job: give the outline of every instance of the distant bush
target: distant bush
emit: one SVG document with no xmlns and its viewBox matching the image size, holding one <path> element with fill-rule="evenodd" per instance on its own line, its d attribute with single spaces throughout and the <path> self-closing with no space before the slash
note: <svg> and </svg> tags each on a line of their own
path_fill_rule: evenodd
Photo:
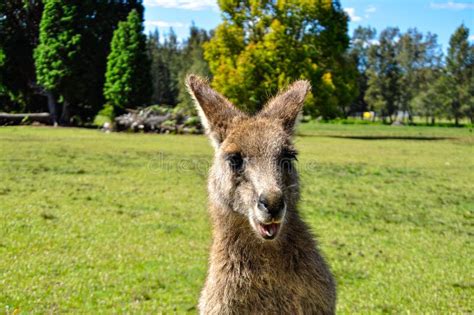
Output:
<svg viewBox="0 0 474 315">
<path fill-rule="evenodd" d="M 103 109 L 99 111 L 99 112 L 95 117 L 93 123 L 93 125 L 101 127 L 106 123 L 112 123 L 114 114 L 114 109 L 112 105 L 106 104 Z"/>
</svg>

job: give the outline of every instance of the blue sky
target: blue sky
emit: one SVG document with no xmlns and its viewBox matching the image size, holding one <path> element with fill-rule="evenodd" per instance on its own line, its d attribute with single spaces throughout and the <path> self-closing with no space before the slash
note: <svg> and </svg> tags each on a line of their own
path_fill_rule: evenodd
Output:
<svg viewBox="0 0 474 315">
<path fill-rule="evenodd" d="M 425 33 L 429 31 L 438 35 L 438 42 L 446 49 L 451 35 L 462 22 L 470 29 L 470 39 L 474 42 L 474 0 L 453 1 L 445 0 L 341 0 L 341 4 L 351 18 L 350 27 L 350 34 L 359 25 L 369 25 L 376 28 L 378 32 L 388 26 L 398 26 L 403 32 L 412 26 Z M 145 9 L 145 31 L 148 32 L 158 27 L 161 34 L 169 32 L 170 26 L 174 29 L 180 39 L 187 38 L 192 20 L 198 26 L 209 30 L 217 26 L 221 20 L 219 10 L 215 0 L 144 0 Z"/>
</svg>

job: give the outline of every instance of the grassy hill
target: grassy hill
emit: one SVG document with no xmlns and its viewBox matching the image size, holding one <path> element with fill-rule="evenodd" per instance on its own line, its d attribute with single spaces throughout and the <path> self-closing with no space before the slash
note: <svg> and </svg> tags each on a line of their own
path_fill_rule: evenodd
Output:
<svg viewBox="0 0 474 315">
<path fill-rule="evenodd" d="M 105 134 L 93 130 L 56 128 L 0 127 L 0 313 L 146 313 L 195 313 L 198 296 L 205 277 L 211 235 L 206 206 L 206 179 L 213 151 L 204 136 L 148 135 L 142 134 Z M 472 271 L 474 256 L 473 228 L 474 208 L 474 137 L 470 129 L 317 124 L 309 123 L 300 127 L 296 145 L 300 152 L 298 166 L 302 180 L 302 199 L 300 210 L 316 235 L 338 282 L 338 312 L 343 313 L 365 312 L 466 313 L 474 311 L 474 279 Z"/>
</svg>

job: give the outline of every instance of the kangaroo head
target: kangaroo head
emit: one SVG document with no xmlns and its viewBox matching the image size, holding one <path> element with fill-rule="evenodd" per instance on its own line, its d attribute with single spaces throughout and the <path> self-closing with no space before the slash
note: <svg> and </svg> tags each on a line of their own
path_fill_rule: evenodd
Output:
<svg viewBox="0 0 474 315">
<path fill-rule="evenodd" d="M 190 92 L 195 99 L 200 116 L 207 133 L 211 140 L 215 149 L 215 157 L 210 173 L 209 187 L 211 202 L 225 211 L 231 211 L 247 219 L 257 236 L 266 240 L 271 240 L 276 238 L 284 225 L 289 211 L 295 208 L 295 204 L 298 197 L 298 179 L 294 164 L 296 153 L 291 140 L 297 116 L 301 110 L 305 96 L 310 88 L 309 81 L 298 81 L 269 101 L 257 115 L 250 116 L 237 109 L 224 97 L 212 89 L 207 81 L 191 74 L 187 79 L 187 85 Z"/>
</svg>

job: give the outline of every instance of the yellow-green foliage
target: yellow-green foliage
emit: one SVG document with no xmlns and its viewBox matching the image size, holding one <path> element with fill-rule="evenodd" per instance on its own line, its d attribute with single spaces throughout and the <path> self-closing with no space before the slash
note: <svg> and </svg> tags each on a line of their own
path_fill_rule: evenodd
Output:
<svg viewBox="0 0 474 315">
<path fill-rule="evenodd" d="M 0 314 L 173 314 L 196 313 L 196 304 L 205 276 L 211 239 L 207 208 L 206 178 L 213 150 L 204 136 L 187 136 L 132 134 L 105 134 L 94 130 L 20 127 L 0 127 Z M 474 161 L 472 157 L 474 139 L 468 128 L 406 127 L 343 125 L 309 123 L 301 126 L 295 145 L 300 152 L 297 166 L 301 175 L 302 191 L 301 212 L 315 233 L 338 282 L 338 314 L 410 313 L 451 314 L 471 313 L 474 308 L 472 294 L 474 280 L 472 270 L 474 246 L 472 240 Z"/>
<path fill-rule="evenodd" d="M 224 22 L 217 27 L 215 35 L 210 42 L 205 44 L 205 57 L 208 61 L 214 77 L 213 86 L 228 97 L 237 105 L 251 112 L 256 112 L 270 95 L 297 79 L 309 79 L 313 84 L 312 96 L 308 98 L 306 110 L 309 114 L 323 116 L 327 118 L 336 116 L 353 100 L 355 90 L 354 69 L 343 55 L 349 43 L 347 32 L 347 17 L 338 2 L 309 0 L 305 1 L 288 0 L 272 2 L 268 1 L 250 1 L 238 2 L 227 0 L 220 0 L 219 4 L 223 14 Z"/>
</svg>

